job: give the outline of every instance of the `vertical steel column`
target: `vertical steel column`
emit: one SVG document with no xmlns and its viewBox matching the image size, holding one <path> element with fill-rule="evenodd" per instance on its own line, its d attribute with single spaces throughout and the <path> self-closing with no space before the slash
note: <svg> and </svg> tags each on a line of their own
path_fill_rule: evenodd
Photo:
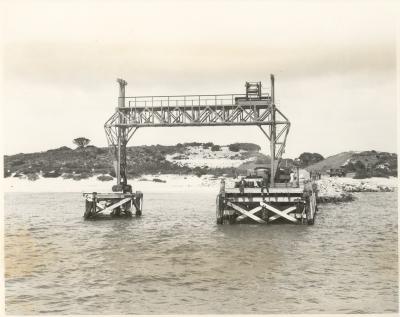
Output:
<svg viewBox="0 0 400 317">
<path fill-rule="evenodd" d="M 125 171 L 126 165 L 126 156 L 125 127 L 118 127 L 118 137 L 117 160 L 116 174 L 117 178 L 117 185 L 121 185 L 121 172 L 125 175 L 124 178 L 126 177 Z M 128 83 L 124 80 L 118 78 L 117 81 L 119 84 L 119 91 L 118 108 L 125 108 L 125 87 Z M 123 119 L 121 114 L 119 114 L 119 124 L 123 123 Z M 121 168 L 122 163 L 121 158 L 121 154 L 125 161 L 122 171 Z M 124 179 L 125 184 L 127 179 Z"/>
<path fill-rule="evenodd" d="M 270 126 L 270 142 L 271 164 L 271 178 L 270 183 L 272 188 L 273 187 L 275 182 L 275 176 L 276 172 L 275 163 L 276 165 L 275 159 L 276 137 L 276 128 L 275 107 L 275 102 L 274 81 L 274 75 L 272 74 L 270 75 L 271 87 L 271 122 L 272 122 Z"/>
</svg>

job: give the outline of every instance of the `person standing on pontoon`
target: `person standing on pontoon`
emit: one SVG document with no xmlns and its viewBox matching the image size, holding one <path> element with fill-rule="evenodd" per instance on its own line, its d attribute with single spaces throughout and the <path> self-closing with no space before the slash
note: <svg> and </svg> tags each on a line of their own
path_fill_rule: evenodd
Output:
<svg viewBox="0 0 400 317">
<path fill-rule="evenodd" d="M 241 179 L 239 183 L 239 188 L 240 194 L 244 194 L 244 190 L 246 183 L 244 177 L 241 177 Z"/>
<path fill-rule="evenodd" d="M 291 187 L 295 187 L 295 172 L 292 170 L 290 174 L 290 183 Z"/>
<path fill-rule="evenodd" d="M 268 172 L 266 171 L 264 171 L 264 172 L 261 183 L 261 192 L 263 196 L 264 194 L 264 190 L 265 188 L 268 196 L 269 194 L 269 185 L 270 177 Z"/>
</svg>

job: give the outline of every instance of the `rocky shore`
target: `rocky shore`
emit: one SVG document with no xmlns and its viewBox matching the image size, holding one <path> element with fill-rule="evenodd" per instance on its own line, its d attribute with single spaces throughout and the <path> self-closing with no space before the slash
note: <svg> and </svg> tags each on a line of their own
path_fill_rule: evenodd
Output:
<svg viewBox="0 0 400 317">
<path fill-rule="evenodd" d="M 373 178 L 357 180 L 357 179 L 334 177 L 327 177 L 317 181 L 318 187 L 318 203 L 334 203 L 351 201 L 355 199 L 353 193 L 360 192 L 393 192 L 397 187 L 397 178 L 392 177 L 390 178 Z"/>
</svg>

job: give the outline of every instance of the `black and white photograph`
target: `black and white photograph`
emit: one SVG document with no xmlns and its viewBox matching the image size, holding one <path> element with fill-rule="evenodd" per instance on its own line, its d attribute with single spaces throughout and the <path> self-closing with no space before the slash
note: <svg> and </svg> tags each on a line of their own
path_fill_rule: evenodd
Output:
<svg viewBox="0 0 400 317">
<path fill-rule="evenodd" d="M 314 315 L 381 314 L 396 317 L 399 311 L 398 207 L 398 143 L 400 4 L 390 0 L 298 0 L 186 0 L 4 0 L 1 4 L 1 87 L 2 205 L 2 315 Z"/>
</svg>

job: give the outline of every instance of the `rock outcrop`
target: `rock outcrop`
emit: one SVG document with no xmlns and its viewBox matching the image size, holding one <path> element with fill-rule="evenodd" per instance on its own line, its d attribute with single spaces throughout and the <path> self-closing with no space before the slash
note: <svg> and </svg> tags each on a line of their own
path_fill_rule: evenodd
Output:
<svg viewBox="0 0 400 317">
<path fill-rule="evenodd" d="M 382 184 L 382 180 L 378 180 L 373 178 L 367 181 L 363 180 L 358 180 L 347 178 L 341 178 L 335 177 L 333 178 L 324 178 L 317 181 L 318 187 L 318 202 L 322 203 L 337 202 L 344 202 L 351 201 L 355 199 L 354 195 L 351 193 L 362 192 L 392 192 L 397 186 L 397 179 L 392 178 L 388 180 L 386 180 L 386 184 Z"/>
</svg>

